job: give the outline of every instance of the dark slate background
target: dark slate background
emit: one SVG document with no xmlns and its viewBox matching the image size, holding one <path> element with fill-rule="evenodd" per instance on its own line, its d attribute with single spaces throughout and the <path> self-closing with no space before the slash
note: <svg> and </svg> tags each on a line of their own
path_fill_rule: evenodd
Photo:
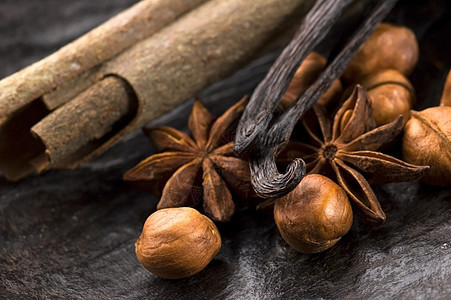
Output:
<svg viewBox="0 0 451 300">
<path fill-rule="evenodd" d="M 43 299 L 133 299 L 138 298 L 161 299 L 335 299 L 384 299 L 388 298 L 411 299 L 451 299 L 451 188 L 439 188 L 413 183 L 389 184 L 374 189 L 387 215 L 387 223 L 377 228 L 369 228 L 356 217 L 351 231 L 332 249 L 316 255 L 301 255 L 289 248 L 279 235 L 271 215 L 244 208 L 240 209 L 232 221 L 219 227 L 223 237 L 223 244 L 220 253 L 205 270 L 193 277 L 175 281 L 159 279 L 143 269 L 135 258 L 134 243 L 147 216 L 154 211 L 157 199 L 122 182 L 121 174 L 154 152 L 143 134 L 139 131 L 97 158 L 74 171 L 51 171 L 39 176 L 35 175 L 16 183 L 10 183 L 0 176 L 0 299 L 38 298 Z M 0 79 L 45 56 L 132 4 L 137 0 L 76 1 L 42 0 L 1 0 L 0 5 Z M 438 104 L 444 78 L 450 66 L 451 41 L 450 6 L 447 0 L 417 1 L 400 1 L 389 18 L 393 22 L 407 25 L 414 29 L 421 42 L 421 61 L 411 76 L 417 91 L 419 109 Z M 221 113 L 229 103 L 252 91 L 276 56 L 272 54 L 259 58 L 230 77 L 208 88 L 200 94 L 215 114 Z M 183 129 L 192 100 L 179 109 L 150 125 L 165 124 Z"/>
</svg>

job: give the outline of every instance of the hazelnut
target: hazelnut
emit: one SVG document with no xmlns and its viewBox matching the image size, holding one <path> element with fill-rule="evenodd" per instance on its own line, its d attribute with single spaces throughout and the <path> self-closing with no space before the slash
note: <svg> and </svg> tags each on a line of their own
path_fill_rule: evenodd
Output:
<svg viewBox="0 0 451 300">
<path fill-rule="evenodd" d="M 443 91 L 440 103 L 441 106 L 451 106 L 451 70 L 448 74 L 445 82 Z"/>
<path fill-rule="evenodd" d="M 375 31 L 363 45 L 354 57 L 344 72 L 342 78 L 347 82 L 354 82 L 360 78 L 380 70 L 389 69 L 395 69 L 407 76 L 413 69 L 418 59 L 419 51 L 418 43 L 414 33 L 409 29 L 405 27 L 392 25 L 385 23 L 381 23 Z"/>
<path fill-rule="evenodd" d="M 410 111 L 414 102 L 414 94 L 412 85 L 404 75 L 398 71 L 393 69 L 388 69 L 373 73 L 365 77 L 360 83 L 364 87 L 366 88 L 372 103 L 373 117 L 378 127 L 379 126 L 392 122 L 401 115 L 403 115 L 403 122 L 406 123 L 410 116 Z"/>
<path fill-rule="evenodd" d="M 343 91 L 343 87 L 341 81 L 337 78 L 332 84 L 328 90 L 318 99 L 317 103 L 326 107 L 334 103 L 339 97 Z"/>
<path fill-rule="evenodd" d="M 331 247 L 344 235 L 348 232 L 352 224 L 353 216 L 351 205 L 344 190 L 330 179 L 322 175 L 315 174 L 305 176 L 294 190 L 285 196 L 276 200 L 274 208 L 274 216 L 276 224 L 282 236 L 287 243 L 298 252 L 307 254 L 321 252 Z"/>
<path fill-rule="evenodd" d="M 447 186 L 451 185 L 451 107 L 444 106 L 429 108 L 419 112 L 411 111 L 411 117 L 405 127 L 402 143 L 402 153 L 405 161 L 413 164 L 422 165 L 429 165 L 430 169 L 420 180 L 428 184 L 440 186 Z"/>
<path fill-rule="evenodd" d="M 302 93 L 312 84 L 313 84 L 324 69 L 327 61 L 323 56 L 316 52 L 311 52 L 306 57 L 298 68 L 281 100 L 282 107 L 286 108 Z M 326 105 L 334 99 L 342 90 L 342 86 L 340 80 L 336 79 L 333 83 L 331 87 L 326 91 L 318 101 L 321 105 Z"/>
<path fill-rule="evenodd" d="M 187 277 L 195 274 L 203 270 L 216 255 L 219 251 L 221 246 L 221 238 L 218 230 L 214 223 L 207 217 L 196 210 L 188 207 L 178 207 L 159 210 L 150 215 L 143 226 L 143 230 L 135 245 L 136 249 L 136 255 L 140 263 L 150 272 L 160 277 L 168 279 L 177 279 Z"/>
</svg>

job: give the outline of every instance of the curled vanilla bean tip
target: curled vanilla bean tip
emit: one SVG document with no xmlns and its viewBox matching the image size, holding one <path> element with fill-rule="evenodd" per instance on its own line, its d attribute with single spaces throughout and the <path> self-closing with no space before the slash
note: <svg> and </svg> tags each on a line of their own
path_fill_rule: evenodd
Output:
<svg viewBox="0 0 451 300">
<path fill-rule="evenodd" d="M 258 196 L 264 198 L 277 198 L 283 196 L 293 190 L 299 183 L 305 174 L 306 170 L 305 162 L 299 158 L 294 159 L 287 168 L 284 174 L 279 173 L 272 153 L 267 152 L 267 155 L 263 156 L 254 157 L 250 159 L 251 180 L 253 188 Z"/>
</svg>

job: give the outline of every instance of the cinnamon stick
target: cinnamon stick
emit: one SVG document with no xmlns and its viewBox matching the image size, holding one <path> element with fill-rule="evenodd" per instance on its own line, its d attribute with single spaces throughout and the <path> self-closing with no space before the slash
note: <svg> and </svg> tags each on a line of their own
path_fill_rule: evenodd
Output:
<svg viewBox="0 0 451 300">
<path fill-rule="evenodd" d="M 80 74 L 94 66 L 111 58 L 141 40 L 160 30 L 180 16 L 206 0 L 144 0 L 107 21 L 103 24 L 49 56 L 0 81 L 0 125 L 6 121 L 14 112 L 34 100 L 56 88 L 66 81 Z"/>
<path fill-rule="evenodd" d="M 51 161 L 54 167 L 63 167 L 67 164 L 82 157 L 87 153 L 91 152 L 93 147 L 100 143 L 107 133 L 111 132 L 113 125 L 126 116 L 132 107 L 133 103 L 129 98 L 131 93 L 130 88 L 124 80 L 115 76 L 109 76 L 93 85 L 71 101 L 43 119 L 36 125 L 32 127 L 31 131 L 41 139 L 46 147 L 46 152 L 47 160 L 41 161 L 42 165 L 37 166 L 37 170 L 46 168 Z M 73 152 L 75 146 L 77 151 Z M 67 122 L 71 120 L 75 122 Z"/>
<path fill-rule="evenodd" d="M 234 69 L 247 57 L 259 49 L 271 35 L 302 3 L 298 0 L 283 0 L 276 4 L 270 0 L 243 1 L 237 0 L 212 0 L 192 11 L 154 35 L 104 64 L 100 72 L 104 74 L 113 74 L 126 80 L 133 89 L 138 102 L 136 115 L 128 125 L 104 143 L 91 148 L 92 152 L 80 158 L 78 149 L 88 147 L 86 143 L 81 143 L 81 139 L 74 137 L 84 135 L 84 127 L 73 126 L 72 131 L 74 138 L 65 140 L 58 138 L 65 133 L 55 131 L 50 123 L 44 125 L 39 123 L 32 130 L 46 145 L 51 167 L 63 167 L 62 161 L 66 161 L 66 167 L 72 168 L 104 151 L 118 141 L 125 135 L 139 128 L 173 108 L 209 84 L 219 79 Z M 56 118 L 67 128 L 78 120 L 78 114 L 68 114 L 63 118 Z M 107 98 L 112 97 L 110 88 L 96 91 Z M 86 105 L 85 110 L 93 113 L 90 106 Z M 129 94 L 129 98 L 136 97 Z"/>
<path fill-rule="evenodd" d="M 46 107 L 62 106 L 52 112 L 43 112 L 42 121 L 36 121 L 32 129 L 33 136 L 38 143 L 31 154 L 18 145 L 15 149 L 16 155 L 24 158 L 2 170 L 6 178 L 18 179 L 35 170 L 39 172 L 49 168 L 73 168 L 108 149 L 126 135 L 138 129 L 176 106 L 206 86 L 230 73 L 264 45 L 280 27 L 294 15 L 303 16 L 314 1 L 310 0 L 257 0 L 253 1 L 231 0 L 210 0 L 149 37 L 134 45 L 98 67 L 89 70 L 59 87 L 54 93 L 64 89 L 75 95 L 79 92 L 71 89 L 71 85 L 81 82 L 86 91 L 70 99 L 63 100 L 66 104 L 57 103 L 53 106 L 48 102 Z M 95 122 L 103 117 L 101 99 L 115 99 L 112 109 L 120 113 L 115 118 L 109 119 L 101 126 L 96 126 Z M 117 80 L 113 80 L 108 88 L 102 88 L 103 81 L 113 74 Z M 123 99 L 118 99 L 115 91 L 123 89 L 124 83 L 127 87 L 122 94 Z M 80 121 L 82 115 L 89 115 L 88 119 Z M 83 136 L 92 130 L 88 137 Z M 2 158 L 0 154 L 0 169 Z"/>
</svg>

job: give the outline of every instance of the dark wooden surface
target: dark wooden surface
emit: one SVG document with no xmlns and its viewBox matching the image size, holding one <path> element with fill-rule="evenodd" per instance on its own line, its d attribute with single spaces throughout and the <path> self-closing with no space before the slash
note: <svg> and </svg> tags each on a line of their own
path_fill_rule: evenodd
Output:
<svg viewBox="0 0 451 300">
<path fill-rule="evenodd" d="M 143 269 L 134 255 L 134 244 L 148 215 L 154 211 L 157 199 L 121 181 L 121 174 L 154 151 L 143 134 L 137 132 L 98 158 L 73 171 L 52 171 L 39 176 L 32 176 L 16 183 L 10 183 L 0 176 L 0 299 L 136 299 L 335 299 L 339 298 L 356 299 L 446 299 L 451 297 L 451 188 L 436 188 L 413 182 L 375 187 L 375 191 L 387 215 L 387 223 L 377 228 L 369 228 L 356 217 L 352 229 L 336 246 L 322 253 L 308 256 L 296 253 L 282 240 L 270 215 L 245 208 L 240 209 L 232 221 L 219 227 L 223 237 L 223 244 L 219 254 L 206 269 L 194 277 L 175 281 L 159 279 Z M 0 79 L 55 50 L 136 1 L 130 0 L 90 1 L 26 0 L 2 0 L 0 4 Z M 389 20 L 412 27 L 418 35 L 421 45 L 420 63 L 411 76 L 417 92 L 420 108 L 438 104 L 442 84 L 450 65 L 451 41 L 450 10 L 448 0 L 414 1 L 405 0 L 396 7 Z M 274 58 L 275 54 L 260 58 L 230 77 L 208 88 L 200 94 L 215 114 L 221 113 L 229 103 L 250 92 L 264 75 Z M 184 129 L 191 101 L 153 124 L 169 125 Z"/>
</svg>

